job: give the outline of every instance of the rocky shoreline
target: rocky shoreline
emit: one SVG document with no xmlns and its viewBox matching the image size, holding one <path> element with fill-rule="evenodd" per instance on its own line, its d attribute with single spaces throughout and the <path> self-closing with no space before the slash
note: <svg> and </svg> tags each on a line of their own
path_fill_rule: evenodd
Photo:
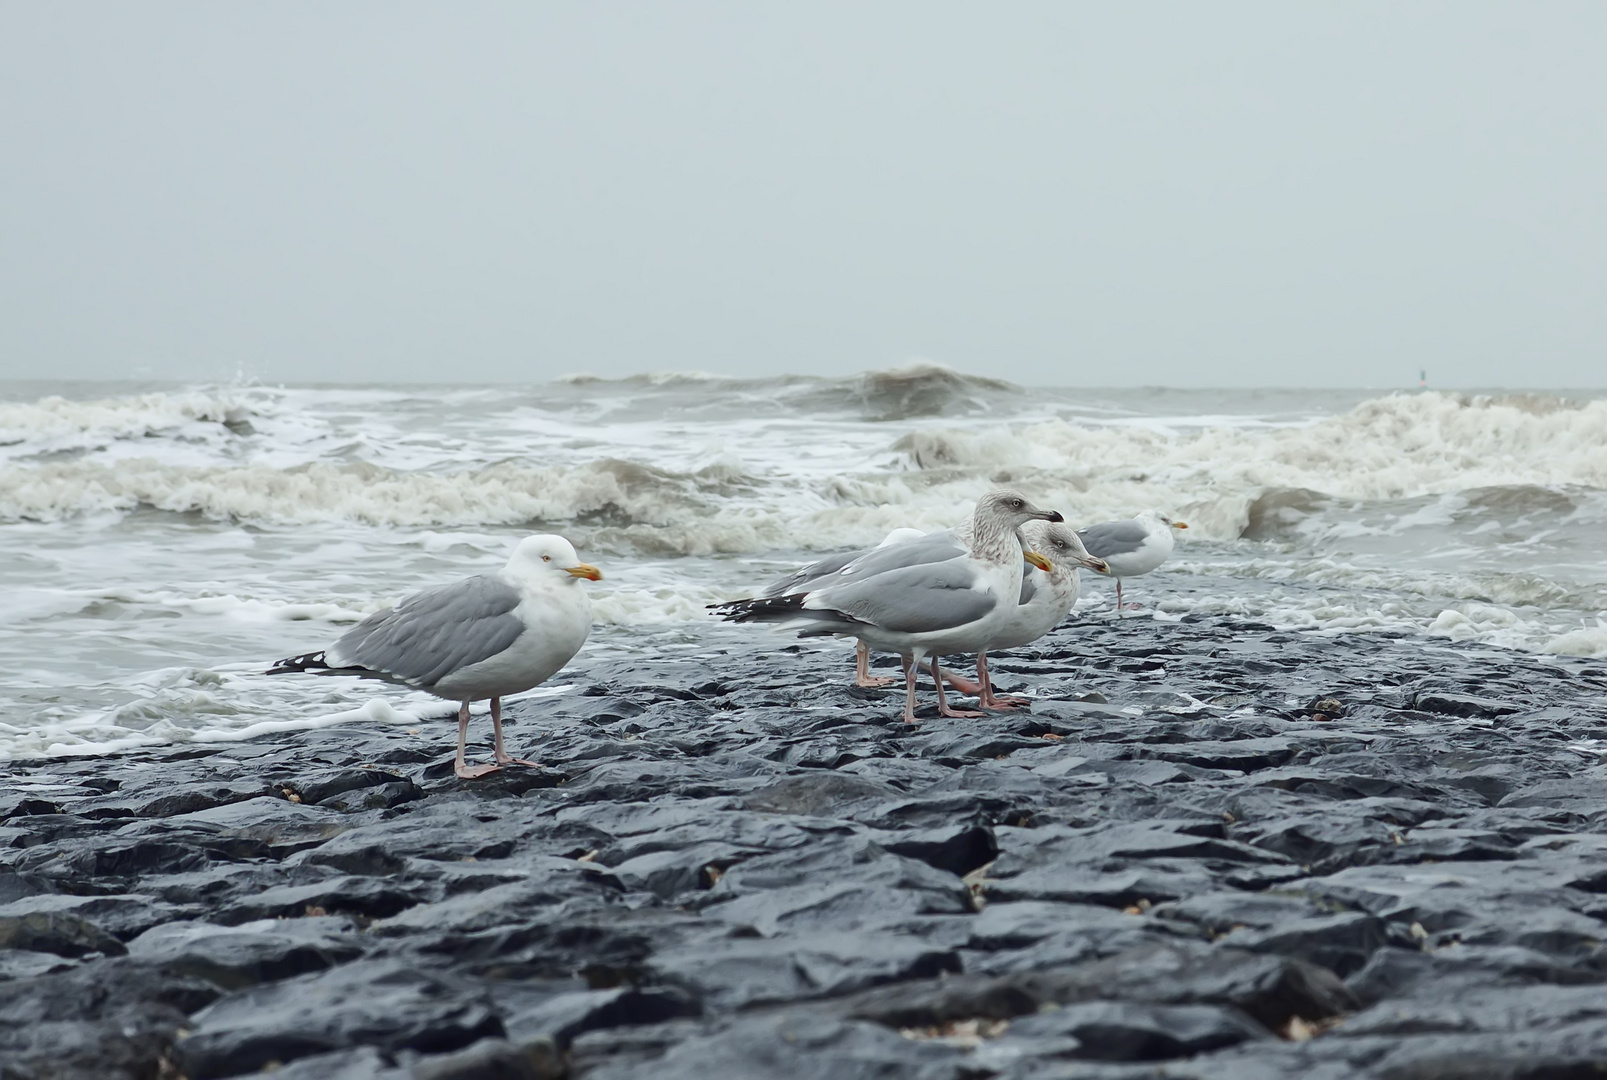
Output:
<svg viewBox="0 0 1607 1080">
<path fill-rule="evenodd" d="M 902 725 L 897 693 L 850 690 L 844 650 L 713 628 L 693 648 L 643 661 L 588 648 L 564 677 L 576 690 L 511 706 L 510 748 L 547 764 L 466 782 L 451 775 L 455 725 L 444 719 L 414 730 L 359 724 L 252 740 L 0 765 L 0 1079 L 232 1077 L 270 1070 L 283 1079 L 918 1077 L 927 1080 L 1046 1077 L 1574 1077 L 1607 1073 L 1607 666 L 1383 635 L 1316 636 L 1238 622 L 1093 618 L 993 663 L 1000 688 L 1035 693 L 1031 711 Z"/>
</svg>

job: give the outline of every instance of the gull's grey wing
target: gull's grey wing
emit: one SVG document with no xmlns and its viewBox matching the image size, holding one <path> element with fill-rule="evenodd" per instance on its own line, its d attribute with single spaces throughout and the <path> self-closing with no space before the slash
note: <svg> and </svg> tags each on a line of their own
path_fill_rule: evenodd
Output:
<svg viewBox="0 0 1607 1080">
<path fill-rule="evenodd" d="M 397 606 L 372 614 L 343 636 L 327 653 L 333 665 L 363 667 L 427 689 L 446 676 L 506 650 L 525 629 L 523 621 L 512 614 L 522 598 L 517 590 L 499 578 L 480 576 L 417 593 L 402 600 Z"/>
<path fill-rule="evenodd" d="M 909 566 L 887 571 L 872 577 L 811 592 L 810 607 L 819 604 L 875 627 L 902 633 L 923 633 L 960 627 L 984 616 L 996 606 L 993 595 L 973 589 L 978 577 L 972 567 L 956 559 L 945 563 Z"/>
<path fill-rule="evenodd" d="M 891 571 L 908 567 L 944 563 L 967 554 L 965 549 L 950 531 L 945 530 L 907 541 L 869 550 L 834 573 L 815 580 L 812 587 L 817 589 L 860 581 Z"/>
<path fill-rule="evenodd" d="M 1037 586 L 1034 580 L 1035 576 L 1032 572 L 1035 568 L 1028 564 L 1024 570 L 1018 604 L 1025 605 L 1029 603 L 1036 591 Z"/>
<path fill-rule="evenodd" d="M 868 553 L 868 549 L 860 549 L 851 552 L 834 555 L 807 565 L 768 586 L 760 595 L 764 597 L 780 596 L 800 591 L 807 591 L 804 587 L 818 580 L 836 573 L 855 560 Z"/>
<path fill-rule="evenodd" d="M 1093 525 L 1076 532 L 1090 554 L 1100 558 L 1131 553 L 1142 547 L 1148 536 L 1146 529 L 1136 521 L 1121 521 Z"/>
</svg>

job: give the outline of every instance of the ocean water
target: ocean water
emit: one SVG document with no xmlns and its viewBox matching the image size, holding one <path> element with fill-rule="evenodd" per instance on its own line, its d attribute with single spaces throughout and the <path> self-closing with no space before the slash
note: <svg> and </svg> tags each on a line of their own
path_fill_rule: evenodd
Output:
<svg viewBox="0 0 1607 1080">
<path fill-rule="evenodd" d="M 1607 656 L 1607 394 L 1030 389 L 923 366 L 844 379 L 671 375 L 513 387 L 206 386 L 0 382 L 0 759 L 97 752 L 151 742 L 228 740 L 361 718 L 407 724 L 453 710 L 429 696 L 378 683 L 259 675 L 274 658 L 322 647 L 363 615 L 419 587 L 500 566 L 518 535 L 560 531 L 607 575 L 593 589 L 597 623 L 587 650 L 737 648 L 765 630 L 712 623 L 703 606 L 746 594 L 816 553 L 877 542 L 890 528 L 952 526 L 990 484 L 1010 484 L 1080 525 L 1158 508 L 1191 525 L 1166 567 L 1130 584 L 1144 619 L 1219 614 L 1325 633 L 1388 629 L 1438 644 L 1470 642 L 1537 653 Z M 1112 583 L 1087 577 L 1076 619 L 1111 618 Z"/>
</svg>

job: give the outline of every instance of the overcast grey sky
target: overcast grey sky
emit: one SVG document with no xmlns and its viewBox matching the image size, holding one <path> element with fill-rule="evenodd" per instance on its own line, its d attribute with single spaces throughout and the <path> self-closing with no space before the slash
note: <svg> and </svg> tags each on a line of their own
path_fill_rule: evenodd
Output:
<svg viewBox="0 0 1607 1080">
<path fill-rule="evenodd" d="M 265 380 L 540 380 L 578 370 L 612 376 L 659 370 L 844 373 L 926 359 L 1035 385 L 1413 385 L 1422 366 L 1436 386 L 1603 386 L 1607 378 L 1607 3 L 665 3 L 2 3 L 0 7 L 0 376 L 225 378 L 240 370 Z"/>
</svg>

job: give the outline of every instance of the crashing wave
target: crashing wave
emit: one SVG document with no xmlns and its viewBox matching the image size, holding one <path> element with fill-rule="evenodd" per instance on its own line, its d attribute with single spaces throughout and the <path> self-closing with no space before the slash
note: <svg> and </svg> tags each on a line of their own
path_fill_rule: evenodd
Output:
<svg viewBox="0 0 1607 1080">
<path fill-rule="evenodd" d="M 675 520 L 688 512 L 707 513 L 712 499 L 740 483 L 723 466 L 692 474 L 678 474 L 631 461 L 604 459 L 576 469 L 539 469 L 506 462 L 463 473 L 407 472 L 362 463 L 316 463 L 281 469 L 260 465 L 229 467 L 184 467 L 137 459 L 114 463 L 76 462 L 0 468 L 0 519 L 48 521 L 81 514 L 146 508 L 177 513 L 197 513 L 209 519 L 288 523 L 339 520 L 385 525 L 506 524 L 570 521 L 595 516 L 652 524 Z"/>
<path fill-rule="evenodd" d="M 1004 469 L 1029 470 L 1048 491 L 1033 494 L 1075 503 L 1078 491 L 1121 489 L 1128 506 L 1169 508 L 1199 521 L 1206 535 L 1225 540 L 1276 528 L 1271 517 L 1303 513 L 1322 498 L 1377 501 L 1472 489 L 1607 487 L 1607 399 L 1576 403 L 1530 396 L 1517 404 L 1498 398 L 1422 393 L 1393 395 L 1365 402 L 1349 413 L 1304 425 L 1269 429 L 1219 426 L 1181 434 L 1142 428 L 1074 424 L 1058 420 L 987 431 L 963 430 L 921 431 L 904 436 L 894 447 L 913 467 L 993 476 Z"/>
<path fill-rule="evenodd" d="M 171 393 L 155 392 L 126 397 L 81 402 L 54 395 L 28 403 L 0 402 L 0 446 L 21 454 L 36 456 L 100 449 L 111 444 L 151 438 L 185 438 L 200 441 L 226 440 L 255 433 L 253 424 L 272 404 L 264 391 L 231 389 Z"/>
</svg>

